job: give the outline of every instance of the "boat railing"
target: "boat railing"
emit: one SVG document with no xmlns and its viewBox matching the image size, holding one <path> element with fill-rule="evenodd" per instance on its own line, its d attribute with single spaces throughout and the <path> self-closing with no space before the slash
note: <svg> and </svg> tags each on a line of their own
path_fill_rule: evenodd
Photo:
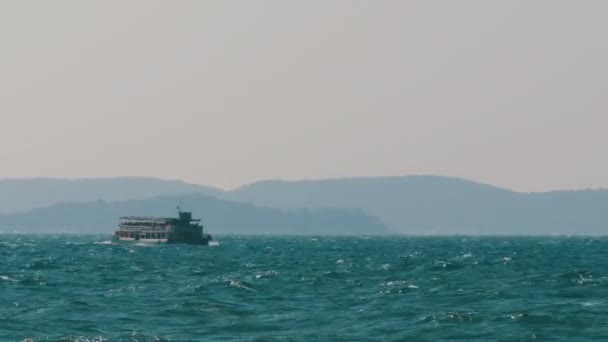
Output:
<svg viewBox="0 0 608 342">
<path fill-rule="evenodd" d="M 154 227 L 146 226 L 134 226 L 130 225 L 124 226 L 125 225 L 121 225 L 118 227 L 122 230 L 127 231 L 135 231 L 156 232 L 166 232 L 170 231 L 174 227 L 168 226 L 158 226 Z"/>
</svg>

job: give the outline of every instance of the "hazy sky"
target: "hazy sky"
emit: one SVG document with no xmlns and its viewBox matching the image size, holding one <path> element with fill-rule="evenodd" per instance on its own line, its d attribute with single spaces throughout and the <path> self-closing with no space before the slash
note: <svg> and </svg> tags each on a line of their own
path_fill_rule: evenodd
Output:
<svg viewBox="0 0 608 342">
<path fill-rule="evenodd" d="M 534 191 L 567 188 L 608 187 L 608 0 L 384 1 L 281 0 L 271 1 L 108 1 L 13 1 L 0 1 L 0 177 L 79 177 L 136 175 L 172 178 L 229 188 L 252 181 L 270 178 L 288 179 L 419 174 L 436 174 L 463 177 L 520 190 Z"/>
</svg>

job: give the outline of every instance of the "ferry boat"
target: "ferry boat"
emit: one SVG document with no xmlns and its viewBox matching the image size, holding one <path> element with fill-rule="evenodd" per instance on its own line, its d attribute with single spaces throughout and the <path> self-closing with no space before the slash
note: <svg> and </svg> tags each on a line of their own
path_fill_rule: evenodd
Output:
<svg viewBox="0 0 608 342">
<path fill-rule="evenodd" d="M 133 216 L 121 217 L 118 226 L 118 230 L 115 231 L 113 238 L 116 241 L 129 241 L 149 243 L 183 243 L 201 245 L 208 245 L 212 238 L 210 234 L 204 232 L 204 228 L 199 219 L 192 219 L 192 212 L 184 212 L 178 207 L 179 218 L 173 218 L 152 217 L 138 216 Z"/>
</svg>

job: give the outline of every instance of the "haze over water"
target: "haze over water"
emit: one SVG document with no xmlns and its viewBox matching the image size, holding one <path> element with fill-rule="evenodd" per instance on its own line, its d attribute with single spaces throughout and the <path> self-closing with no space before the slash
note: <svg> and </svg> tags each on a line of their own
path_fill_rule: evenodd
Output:
<svg viewBox="0 0 608 342">
<path fill-rule="evenodd" d="M 516 238 L 433 237 L 429 238 L 387 237 L 219 237 L 219 245 L 209 248 L 184 245 L 113 245 L 103 236 L 47 236 L 1 235 L 0 249 L 0 341 L 119 341 L 284 340 L 305 341 L 409 340 L 432 341 L 442 339 L 487 340 L 600 340 L 608 338 L 608 273 L 603 262 L 608 240 L 604 238 Z"/>
<path fill-rule="evenodd" d="M 133 0 L 125 2 L 57 0 L 40 2 L 8 1 L 0 2 L 0 158 L 0 178 L 151 176 L 231 188 L 263 179 L 317 179 L 343 177 L 430 174 L 462 177 L 521 191 L 538 191 L 608 187 L 607 135 L 608 46 L 606 42 L 608 2 L 600 0 L 517 0 L 505 1 L 463 0 L 459 2 L 324 0 L 205 1 L 187 0 L 176 2 Z"/>
<path fill-rule="evenodd" d="M 104 1 L 55 0 L 51 1 L 0 1 L 0 341 L 195 341 L 218 340 L 302 341 L 413 340 L 608 340 L 608 272 L 605 264 L 608 239 L 585 237 L 367 237 L 363 234 L 572 234 L 604 236 L 608 230 L 608 137 L 608 39 L 608 0 L 428 1 L 424 0 Z M 166 215 L 189 193 L 186 204 L 221 243 L 210 247 L 179 245 L 115 245 L 108 240 L 119 216 L 128 215 Z M 312 236 L 219 236 L 215 234 L 308 234 Z M 106 233 L 102 235 L 50 235 L 56 232 Z M 313 234 L 345 234 L 341 238 Z"/>
</svg>

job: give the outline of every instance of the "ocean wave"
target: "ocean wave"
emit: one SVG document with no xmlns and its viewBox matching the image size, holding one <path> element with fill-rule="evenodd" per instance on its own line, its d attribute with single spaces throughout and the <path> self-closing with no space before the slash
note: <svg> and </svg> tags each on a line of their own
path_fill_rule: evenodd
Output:
<svg viewBox="0 0 608 342">
<path fill-rule="evenodd" d="M 3 235 L 0 246 L 0 341 L 85 341 L 100 337 L 112 341 L 122 341 L 270 340 L 411 340 L 525 340 L 534 337 L 541 340 L 604 340 L 608 335 L 606 315 L 608 292 L 608 272 L 605 266 L 605 252 L 608 248 L 608 239 L 596 239 L 591 243 L 588 239 L 536 238 L 483 239 L 441 238 L 316 238 L 314 242 L 308 237 L 222 237 L 221 248 L 209 248 L 205 246 L 112 244 L 100 237 L 72 236 L 39 237 Z"/>
</svg>

